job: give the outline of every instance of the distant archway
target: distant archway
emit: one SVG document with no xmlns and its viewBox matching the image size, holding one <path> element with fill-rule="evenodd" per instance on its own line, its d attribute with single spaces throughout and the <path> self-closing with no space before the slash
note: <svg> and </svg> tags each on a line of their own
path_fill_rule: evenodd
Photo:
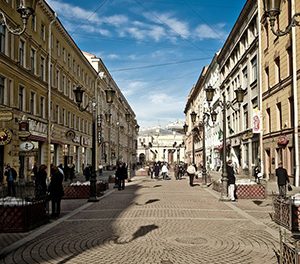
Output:
<svg viewBox="0 0 300 264">
<path fill-rule="evenodd" d="M 141 164 L 145 164 L 145 154 L 143 153 L 142 152 L 139 156 L 139 163 Z"/>
</svg>

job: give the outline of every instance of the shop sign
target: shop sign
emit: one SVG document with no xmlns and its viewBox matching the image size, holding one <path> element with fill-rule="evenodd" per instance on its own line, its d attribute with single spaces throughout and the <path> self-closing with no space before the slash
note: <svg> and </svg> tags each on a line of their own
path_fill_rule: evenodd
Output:
<svg viewBox="0 0 300 264">
<path fill-rule="evenodd" d="M 19 131 L 18 135 L 19 133 L 19 138 L 22 138 L 20 139 L 25 140 L 32 134 L 28 131 Z"/>
<path fill-rule="evenodd" d="M 84 146 L 91 146 L 91 140 L 88 138 L 82 136 L 81 139 L 81 145 Z"/>
<path fill-rule="evenodd" d="M 280 145 L 284 146 L 288 144 L 289 142 L 289 140 L 287 136 L 283 135 L 281 137 L 280 135 L 277 141 L 277 144 Z"/>
<path fill-rule="evenodd" d="M 34 144 L 32 142 L 28 141 L 24 142 L 23 141 L 20 145 L 20 151 L 30 151 L 34 149 Z"/>
<path fill-rule="evenodd" d="M 34 120 L 29 120 L 29 131 L 34 132 L 35 132 L 45 135 L 47 134 L 47 124 Z"/>
<path fill-rule="evenodd" d="M 13 113 L 9 111 L 1 111 L 0 114 L 0 121 L 11 121 L 13 118 Z"/>
<path fill-rule="evenodd" d="M 65 137 L 69 140 L 74 140 L 75 136 L 75 132 L 72 130 L 68 130 L 65 135 L 67 136 Z"/>
<path fill-rule="evenodd" d="M 72 141 L 75 143 L 81 144 L 80 143 L 80 136 L 76 136 L 76 134 L 74 138 Z"/>
<path fill-rule="evenodd" d="M 12 133 L 11 131 L 7 129 L 2 129 L 4 130 L 0 130 L 0 145 L 6 145 L 10 143 L 12 139 Z"/>
<path fill-rule="evenodd" d="M 243 135 L 242 138 L 243 141 L 250 139 L 253 137 L 253 132 L 251 131 L 249 131 Z"/>
</svg>

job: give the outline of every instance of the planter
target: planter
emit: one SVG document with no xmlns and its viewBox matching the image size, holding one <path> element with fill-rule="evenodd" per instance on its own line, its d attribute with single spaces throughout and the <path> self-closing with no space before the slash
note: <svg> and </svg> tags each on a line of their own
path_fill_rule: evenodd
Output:
<svg viewBox="0 0 300 264">
<path fill-rule="evenodd" d="M 0 205 L 0 232 L 26 232 L 43 224 L 47 222 L 48 220 L 45 203 L 44 201 L 39 201 L 37 202 L 33 202 L 29 204 L 15 205 L 9 206 L 11 205 Z"/>
<path fill-rule="evenodd" d="M 266 197 L 266 187 L 265 185 L 257 184 L 236 184 L 236 189 L 235 191 L 237 199 L 265 199 Z M 218 192 L 221 192 L 222 188 L 222 182 L 220 181 L 215 181 L 214 180 L 212 189 Z"/>
<path fill-rule="evenodd" d="M 273 220 L 278 224 L 286 228 L 291 231 L 300 231 L 300 207 L 293 204 L 291 199 L 284 199 L 280 198 L 276 195 L 273 199 L 273 208 L 274 212 L 272 215 Z"/>
<path fill-rule="evenodd" d="M 88 199 L 90 196 L 90 185 L 75 185 L 71 186 L 68 186 L 64 187 L 64 194 L 63 199 Z M 102 182 L 98 182 L 96 185 L 96 190 L 97 196 L 99 196 L 103 195 L 103 192 L 109 188 L 107 183 Z"/>
<path fill-rule="evenodd" d="M 266 190 L 265 185 L 257 184 L 237 184 L 236 187 L 236 195 L 238 199 L 265 199 L 266 197 Z"/>
</svg>

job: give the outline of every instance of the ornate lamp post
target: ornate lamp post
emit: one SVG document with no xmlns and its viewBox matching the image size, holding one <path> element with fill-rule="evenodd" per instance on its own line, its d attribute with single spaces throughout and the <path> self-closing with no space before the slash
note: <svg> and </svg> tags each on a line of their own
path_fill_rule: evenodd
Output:
<svg viewBox="0 0 300 264">
<path fill-rule="evenodd" d="M 107 89 L 105 90 L 106 96 L 106 101 L 109 106 L 108 113 L 105 114 L 106 120 L 108 124 L 108 163 L 109 171 L 111 168 L 111 114 L 111 106 L 113 102 L 115 94 L 115 90 L 111 89 Z"/>
<path fill-rule="evenodd" d="M 269 18 L 270 26 L 273 33 L 275 35 L 279 37 L 288 34 L 292 28 L 296 26 L 300 26 L 300 22 L 295 19 L 300 16 L 300 13 L 295 13 L 291 19 L 290 23 L 286 28 L 285 30 L 281 30 L 279 29 L 275 30 L 275 22 L 281 12 L 280 8 L 281 6 L 281 0 L 263 0 L 264 6 L 265 16 Z"/>
<path fill-rule="evenodd" d="M 195 131 L 193 128 L 192 135 L 192 163 L 195 164 L 195 145 L 194 147 L 195 142 L 193 141 L 195 141 L 194 137 Z M 190 113 L 192 124 L 193 122 L 193 126 L 195 124 L 197 115 L 195 111 L 194 111 Z"/>
<path fill-rule="evenodd" d="M 73 90 L 75 97 L 76 102 L 78 107 L 81 112 L 86 111 L 90 104 L 91 104 L 93 113 L 92 130 L 92 169 L 90 181 L 90 196 L 88 200 L 90 202 L 95 202 L 100 201 L 97 199 L 96 186 L 96 169 L 95 171 L 96 165 L 96 103 L 94 99 L 94 98 L 88 103 L 86 107 L 82 107 L 81 105 L 83 100 L 83 94 L 85 91 L 81 88 L 83 87 L 79 85 Z"/>
<path fill-rule="evenodd" d="M 230 102 L 226 101 L 226 97 L 224 92 L 223 95 L 223 101 L 224 102 L 220 101 L 218 106 L 222 108 L 223 114 L 223 143 L 222 172 L 222 180 L 221 178 L 222 184 L 221 196 L 220 200 L 223 201 L 228 201 L 228 182 L 226 164 L 226 114 L 226 110 L 230 107 L 235 110 L 238 110 L 233 107 L 233 102 Z M 243 101 L 244 97 L 244 93 L 245 91 L 241 88 L 237 88 L 239 89 L 235 90 L 236 96 L 236 102 L 240 105 Z M 214 95 L 215 89 L 210 86 L 205 90 L 206 94 L 206 100 L 207 100 L 209 104 L 212 100 Z M 213 111 L 212 118 L 212 122 L 216 121 L 217 113 Z"/>
<path fill-rule="evenodd" d="M 34 14 L 37 2 L 37 0 L 21 0 L 19 1 L 19 5 L 17 8 L 17 12 L 19 13 L 22 20 L 22 27 L 12 28 L 7 22 L 4 12 L 0 11 L 0 24 L 3 24 L 7 28 L 9 32 L 15 35 L 21 35 L 26 30 L 27 22 L 30 16 Z"/>
</svg>

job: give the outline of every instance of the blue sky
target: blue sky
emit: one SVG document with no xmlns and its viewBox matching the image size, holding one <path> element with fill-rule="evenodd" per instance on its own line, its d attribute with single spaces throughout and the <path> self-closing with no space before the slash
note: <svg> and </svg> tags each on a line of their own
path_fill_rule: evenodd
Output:
<svg viewBox="0 0 300 264">
<path fill-rule="evenodd" d="M 170 122 L 184 119 L 184 109 L 189 91 L 196 82 L 203 67 L 209 64 L 213 56 L 222 46 L 233 26 L 246 1 L 247 0 L 233 0 L 227 1 L 219 0 L 100 0 L 46 0 L 56 12 L 60 20 L 81 50 L 94 54 L 102 59 L 136 114 L 139 125 L 143 128 L 159 125 L 163 127 Z"/>
</svg>

